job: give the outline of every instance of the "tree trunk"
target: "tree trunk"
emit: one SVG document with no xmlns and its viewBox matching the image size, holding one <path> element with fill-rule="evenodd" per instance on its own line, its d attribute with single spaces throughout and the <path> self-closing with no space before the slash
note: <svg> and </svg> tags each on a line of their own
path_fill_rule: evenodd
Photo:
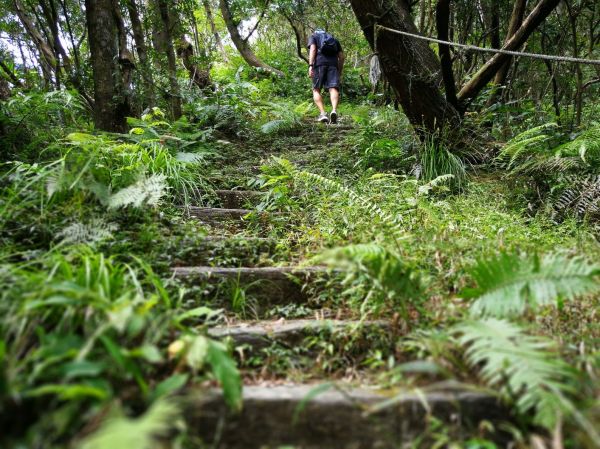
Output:
<svg viewBox="0 0 600 449">
<path fill-rule="evenodd" d="M 215 43 L 221 54 L 223 58 L 224 62 L 229 63 L 229 58 L 226 51 L 221 38 L 216 27 L 211 7 L 208 0 L 203 0 L 203 4 L 208 22 L 210 26 L 213 35 L 215 39 Z"/>
<path fill-rule="evenodd" d="M 5 62 L 1 59 L 0 60 L 0 68 L 3 70 L 10 80 L 10 81 L 15 87 L 19 87 L 19 88 L 23 87 L 23 85 L 21 81 Z"/>
<path fill-rule="evenodd" d="M 231 38 L 234 44 L 245 61 L 251 66 L 259 68 L 282 77 L 284 76 L 284 73 L 262 62 L 251 49 L 247 41 L 242 38 L 232 16 L 227 0 L 220 0 L 220 9 Z"/>
<path fill-rule="evenodd" d="M 143 87 L 143 105 L 150 107 L 154 106 L 155 102 L 154 84 L 152 70 L 149 63 L 147 47 L 143 28 L 136 0 L 127 0 L 127 6 L 135 42 L 137 55 L 139 60 L 140 71 Z"/>
<path fill-rule="evenodd" d="M 177 49 L 177 54 L 182 60 L 182 62 L 189 74 L 190 79 L 199 89 L 205 89 L 211 85 L 210 78 L 210 73 L 208 69 L 202 69 L 196 65 L 193 59 L 194 53 L 193 45 L 182 37 Z"/>
<path fill-rule="evenodd" d="M 557 6 L 561 0 L 541 0 L 538 4 L 509 40 L 503 45 L 502 49 L 515 51 L 519 49 L 533 32 Z M 460 91 L 458 95 L 458 100 L 465 103 L 475 98 L 481 91 L 495 76 L 503 65 L 510 59 L 509 55 L 498 53 L 485 63 L 471 79 Z"/>
<path fill-rule="evenodd" d="M 94 96 L 95 100 L 94 115 L 94 121 L 97 128 L 101 130 L 115 132 L 125 132 L 127 128 L 126 120 L 127 110 L 127 105 L 123 103 L 121 85 L 122 81 L 118 61 L 119 50 L 118 45 L 118 28 L 114 17 L 112 0 L 85 0 L 86 12 L 86 19 L 94 82 Z"/>
<path fill-rule="evenodd" d="M 527 4 L 527 0 L 515 0 L 504 44 L 508 42 L 516 32 L 522 24 Z M 512 63 L 513 57 L 509 56 L 506 62 L 501 67 L 496 74 L 494 79 L 494 83 L 497 87 L 495 93 L 490 97 L 489 104 L 493 104 L 497 99 L 500 87 L 505 85 L 510 67 Z M 504 93 L 502 96 L 505 97 Z"/>
<path fill-rule="evenodd" d="M 382 30 L 375 36 L 375 24 L 412 33 L 418 33 L 409 12 L 409 7 L 406 0 L 351 0 L 351 5 L 370 45 L 378 55 L 385 76 L 394 90 L 409 121 L 417 130 L 429 132 L 442 129 L 447 124 L 457 125 L 460 119 L 458 111 L 441 95 L 440 63 L 425 41 L 407 37 Z"/>
<path fill-rule="evenodd" d="M 58 78 L 58 62 L 57 62 L 51 45 L 50 45 L 36 26 L 32 18 L 27 13 L 23 5 L 20 0 L 13 0 L 16 13 L 23 26 L 32 40 L 40 55 L 40 63 L 42 66 L 42 71 L 48 75 L 53 72 Z"/>
<path fill-rule="evenodd" d="M 456 95 L 456 85 L 453 70 L 452 58 L 449 45 L 438 44 L 443 79 L 445 88 L 446 98 L 448 102 L 458 109 L 458 103 Z M 436 11 L 436 22 L 438 39 L 445 41 L 449 41 L 449 34 L 450 0 L 438 0 Z"/>
<path fill-rule="evenodd" d="M 307 56 L 302 52 L 306 47 L 308 41 L 308 37 L 305 31 L 303 24 L 299 22 L 293 17 L 289 14 L 284 12 L 283 14 L 286 19 L 290 25 L 294 33 L 296 41 L 296 46 L 297 56 L 308 64 L 309 62 L 308 56 Z"/>
<path fill-rule="evenodd" d="M 167 58 L 169 78 L 170 90 L 169 94 L 170 98 L 172 117 L 176 120 L 180 118 L 182 114 L 181 97 L 177 77 L 177 69 L 175 52 L 173 43 L 171 18 L 169 12 L 169 2 L 166 0 L 157 0 L 157 4 L 163 28 L 160 34 L 160 45 Z"/>
</svg>

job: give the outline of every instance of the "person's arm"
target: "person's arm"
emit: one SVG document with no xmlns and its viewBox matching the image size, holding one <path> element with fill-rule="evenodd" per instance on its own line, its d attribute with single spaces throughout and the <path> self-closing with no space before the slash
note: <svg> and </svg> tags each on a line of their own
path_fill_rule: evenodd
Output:
<svg viewBox="0 0 600 449">
<path fill-rule="evenodd" d="M 311 46 L 310 44 L 309 57 L 309 72 L 308 77 L 312 78 L 314 74 L 314 65 L 316 61 L 317 53 L 317 46 L 316 44 L 312 44 Z"/>
<path fill-rule="evenodd" d="M 344 66 L 345 59 L 345 55 L 343 51 L 340 51 L 338 54 L 338 70 L 340 79 L 342 78 Z"/>
</svg>

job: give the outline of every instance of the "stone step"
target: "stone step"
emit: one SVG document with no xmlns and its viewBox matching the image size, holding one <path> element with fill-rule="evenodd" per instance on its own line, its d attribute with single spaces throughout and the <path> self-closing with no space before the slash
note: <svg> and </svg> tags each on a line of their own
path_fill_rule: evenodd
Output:
<svg viewBox="0 0 600 449">
<path fill-rule="evenodd" d="M 185 209 L 190 218 L 198 219 L 202 223 L 212 226 L 219 226 L 229 224 L 239 224 L 248 215 L 252 213 L 257 213 L 261 219 L 267 220 L 276 217 L 283 217 L 285 214 L 278 212 L 259 212 L 249 209 L 237 209 L 215 208 L 210 208 L 190 206 Z"/>
<path fill-rule="evenodd" d="M 213 264 L 215 260 L 225 261 L 230 265 L 237 262 L 247 265 L 257 263 L 261 255 L 272 253 L 278 241 L 268 238 L 235 236 L 207 236 L 198 244 L 187 246 L 178 250 L 178 258 L 174 261 L 174 265 L 179 266 L 195 266 Z"/>
<path fill-rule="evenodd" d="M 322 331 L 327 331 L 332 333 L 345 332 L 350 332 L 354 329 L 374 328 L 389 329 L 389 323 L 382 321 L 370 321 L 366 322 L 338 320 L 320 320 L 298 319 L 296 320 L 262 321 L 215 327 L 209 330 L 209 335 L 214 338 L 231 338 L 236 345 L 248 345 L 254 350 L 261 349 L 269 346 L 274 342 L 290 345 L 300 343 L 308 336 L 317 334 Z"/>
<path fill-rule="evenodd" d="M 233 190 L 216 190 L 215 192 L 221 202 L 222 207 L 228 209 L 242 209 L 249 205 L 254 206 L 259 203 L 261 198 L 264 194 L 261 192 L 255 191 Z"/>
<path fill-rule="evenodd" d="M 274 305 L 305 304 L 310 300 L 310 294 L 304 287 L 310 280 L 311 283 L 328 278 L 328 270 L 323 267 L 307 267 L 303 268 L 291 267 L 267 267 L 251 268 L 247 267 L 235 268 L 201 267 L 175 267 L 173 271 L 174 277 L 189 285 L 196 285 L 200 283 L 218 284 L 225 281 L 237 285 L 245 290 L 246 296 L 256 299 L 259 303 L 254 305 L 257 312 L 263 311 Z"/>
<path fill-rule="evenodd" d="M 190 430 L 219 449 L 254 449 L 288 447 L 307 449 L 388 449 L 408 447 L 417 437 L 426 438 L 419 447 L 431 447 L 432 441 L 426 439 L 429 417 L 434 417 L 447 426 L 446 430 L 460 434 L 470 430 L 475 432 L 480 422 L 487 421 L 495 425 L 509 418 L 494 396 L 462 388 L 447 388 L 416 393 L 381 391 L 366 387 L 360 388 L 342 387 L 332 388 L 325 385 L 246 386 L 243 391 L 243 410 L 237 413 L 230 411 L 224 403 L 221 393 L 215 390 L 188 395 L 185 414 Z M 377 408 L 387 401 L 389 406 Z"/>
</svg>

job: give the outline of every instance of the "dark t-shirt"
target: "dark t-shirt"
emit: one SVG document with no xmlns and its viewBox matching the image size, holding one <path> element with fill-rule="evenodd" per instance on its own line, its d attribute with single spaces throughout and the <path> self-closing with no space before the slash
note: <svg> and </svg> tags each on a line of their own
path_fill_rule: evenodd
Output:
<svg viewBox="0 0 600 449">
<path fill-rule="evenodd" d="M 331 56 L 323 55 L 319 50 L 317 53 L 317 57 L 315 62 L 315 66 L 338 66 L 338 55 L 329 55 Z M 319 48 L 319 39 L 316 33 L 309 38 L 308 47 L 310 52 L 310 48 L 313 44 L 317 46 L 317 51 Z M 338 54 L 343 51 L 341 45 L 338 40 L 334 38 L 338 49 Z"/>
</svg>

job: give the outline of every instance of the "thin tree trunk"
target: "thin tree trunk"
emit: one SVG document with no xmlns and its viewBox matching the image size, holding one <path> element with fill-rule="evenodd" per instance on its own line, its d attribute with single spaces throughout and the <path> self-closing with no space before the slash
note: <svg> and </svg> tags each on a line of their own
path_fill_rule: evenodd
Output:
<svg viewBox="0 0 600 449">
<path fill-rule="evenodd" d="M 94 121 L 97 128 L 101 130 L 115 132 L 125 132 L 127 128 L 126 120 L 127 108 L 123 103 L 121 96 L 122 90 L 120 86 L 122 82 L 118 60 L 119 49 L 117 36 L 118 30 L 114 15 L 112 0 L 85 0 L 87 24 L 94 82 Z"/>
<path fill-rule="evenodd" d="M 576 88 L 574 100 L 575 116 L 575 127 L 579 127 L 581 123 L 582 110 L 583 104 L 583 73 L 579 64 L 574 64 L 574 66 L 576 77 Z M 577 16 L 569 0 L 564 0 L 564 4 L 566 5 L 568 13 L 571 32 L 573 55 L 573 57 L 578 58 L 579 56 L 579 45 L 577 33 Z"/>
<path fill-rule="evenodd" d="M 194 52 L 193 45 L 184 38 L 183 37 L 178 45 L 177 54 L 182 60 L 184 66 L 188 72 L 190 80 L 200 89 L 205 89 L 211 85 L 210 78 L 210 73 L 208 69 L 202 69 L 196 65 L 193 60 Z"/>
<path fill-rule="evenodd" d="M 517 50 L 526 42 L 528 38 L 535 30 L 556 7 L 561 0 L 541 0 L 510 39 L 501 47 L 505 50 Z M 498 53 L 488 60 L 462 89 L 458 94 L 458 100 L 465 103 L 475 98 L 487 84 L 492 80 L 503 65 L 509 60 L 510 56 L 505 54 Z"/>
<path fill-rule="evenodd" d="M 227 0 L 220 0 L 220 9 L 231 38 L 234 44 L 245 61 L 251 66 L 259 68 L 282 77 L 284 76 L 283 72 L 276 69 L 261 61 L 251 49 L 247 41 L 242 38 L 232 16 Z"/>
<path fill-rule="evenodd" d="M 152 72 L 149 62 L 148 55 L 148 51 L 146 43 L 145 36 L 136 0 L 127 0 L 127 6 L 135 42 L 137 55 L 139 60 L 140 71 L 144 88 L 143 97 L 143 105 L 150 107 L 155 106 L 155 101 L 154 84 Z"/>
<path fill-rule="evenodd" d="M 448 102 L 458 109 L 459 107 L 456 95 L 456 85 L 453 70 L 452 56 L 448 45 L 438 44 L 440 60 L 445 89 L 446 98 Z M 438 39 L 448 41 L 449 37 L 450 0 L 438 0 L 436 11 L 436 22 Z"/>
<path fill-rule="evenodd" d="M 307 56 L 303 53 L 303 49 L 305 48 L 308 41 L 306 34 L 302 29 L 302 25 L 295 21 L 293 17 L 286 13 L 282 13 L 290 25 L 294 33 L 296 41 L 296 48 L 297 56 L 308 64 L 309 60 Z"/>
<path fill-rule="evenodd" d="M 166 0 L 157 0 L 157 4 L 163 28 L 161 34 L 161 46 L 167 57 L 169 78 L 170 90 L 169 94 L 170 98 L 172 116 L 176 120 L 180 118 L 182 114 L 182 109 L 180 91 L 177 76 L 177 69 L 175 52 L 173 43 L 171 18 L 169 12 L 169 2 Z"/>
<path fill-rule="evenodd" d="M 21 81 L 9 67 L 4 61 L 0 59 L 0 67 L 5 73 L 9 78 L 11 83 L 16 87 L 23 87 L 23 85 Z"/>
<path fill-rule="evenodd" d="M 220 52 L 225 62 L 229 64 L 229 58 L 226 51 L 221 38 L 216 27 L 211 7 L 208 0 L 203 0 L 203 4 L 208 22 L 210 26 L 213 37 L 214 35 L 216 45 Z"/>
<path fill-rule="evenodd" d="M 20 0 L 13 0 L 16 13 L 23 26 L 32 40 L 39 53 L 43 72 L 49 75 L 56 70 L 57 62 L 52 48 L 37 27 L 32 19 L 27 13 L 23 5 Z"/>
<path fill-rule="evenodd" d="M 458 111 L 440 94 L 441 80 L 439 75 L 440 65 L 435 55 L 426 42 L 422 40 L 406 37 L 381 30 L 375 36 L 375 24 L 412 33 L 418 33 L 409 12 L 409 7 L 406 0 L 351 0 L 351 5 L 369 43 L 372 48 L 378 55 L 385 76 L 394 90 L 409 121 L 417 130 L 430 132 L 440 129 L 449 124 L 457 125 L 460 119 Z"/>
<path fill-rule="evenodd" d="M 522 24 L 527 4 L 527 0 L 515 0 L 504 44 L 508 42 L 516 32 Z M 509 56 L 506 61 L 501 67 L 496 74 L 493 82 L 497 87 L 494 94 L 491 96 L 488 104 L 492 104 L 496 102 L 499 92 L 499 88 L 505 85 L 510 68 L 513 60 L 513 56 Z M 505 97 L 504 93 L 502 96 Z"/>
</svg>

